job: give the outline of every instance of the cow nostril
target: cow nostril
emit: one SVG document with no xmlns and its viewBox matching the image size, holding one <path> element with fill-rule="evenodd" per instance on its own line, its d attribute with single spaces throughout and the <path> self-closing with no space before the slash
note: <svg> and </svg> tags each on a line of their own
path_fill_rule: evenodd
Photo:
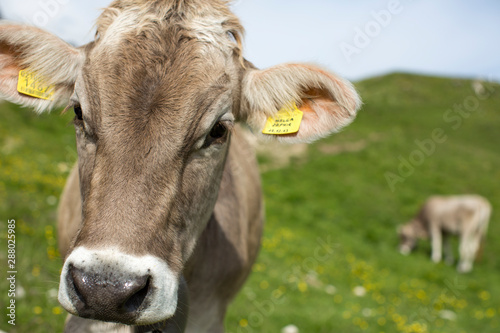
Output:
<svg viewBox="0 0 500 333">
<path fill-rule="evenodd" d="M 136 312 L 140 307 L 143 303 L 146 298 L 149 291 L 150 283 L 150 277 L 148 277 L 142 288 L 135 293 L 129 298 L 127 300 L 123 305 L 126 312 Z"/>
<path fill-rule="evenodd" d="M 75 290 L 75 293 L 78 298 L 81 302 L 85 303 L 85 300 L 79 289 L 75 283 L 73 282 L 72 281 L 74 292 Z"/>
<path fill-rule="evenodd" d="M 72 285 L 74 293 L 75 293 L 79 301 L 81 301 L 84 305 L 85 303 L 85 299 L 80 290 L 79 286 L 82 282 L 80 278 L 79 273 L 77 269 L 75 269 L 73 265 L 69 265 L 69 270 L 70 274 L 68 276 L 68 280 L 71 285 Z M 84 281 L 83 281 L 84 284 L 86 282 Z"/>
</svg>

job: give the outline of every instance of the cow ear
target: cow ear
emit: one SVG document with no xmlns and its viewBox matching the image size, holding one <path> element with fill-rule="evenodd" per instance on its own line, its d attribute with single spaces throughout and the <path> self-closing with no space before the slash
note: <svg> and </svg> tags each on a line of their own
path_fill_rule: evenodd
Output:
<svg viewBox="0 0 500 333">
<path fill-rule="evenodd" d="M 75 48 L 53 35 L 38 28 L 18 25 L 6 22 L 0 22 L 0 98 L 28 107 L 33 107 L 38 113 L 66 104 L 74 89 L 74 84 L 84 59 L 83 52 Z M 36 97 L 18 91 L 18 85 L 19 79 L 26 87 L 26 91 L 29 88 L 45 92 L 52 92 L 50 99 Z M 30 77 L 24 76 L 20 79 L 20 74 L 21 70 Z M 49 97 L 45 93 L 45 98 Z"/>
<path fill-rule="evenodd" d="M 240 119 L 245 120 L 256 133 L 261 133 L 269 117 L 274 117 L 279 110 L 295 104 L 304 113 L 298 132 L 292 134 L 278 135 L 262 134 L 263 136 L 287 143 L 310 142 L 336 132 L 353 121 L 356 114 L 361 105 L 361 101 L 355 89 L 351 83 L 327 71 L 312 65 L 296 64 L 285 64 L 262 70 L 251 68 L 246 71 L 242 83 L 242 98 Z"/>
</svg>

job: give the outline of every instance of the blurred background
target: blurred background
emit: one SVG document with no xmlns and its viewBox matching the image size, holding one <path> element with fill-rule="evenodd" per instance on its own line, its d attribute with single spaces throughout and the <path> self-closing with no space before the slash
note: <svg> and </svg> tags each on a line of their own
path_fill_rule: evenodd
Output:
<svg viewBox="0 0 500 333">
<path fill-rule="evenodd" d="M 231 5 L 246 29 L 245 57 L 261 68 L 285 62 L 311 62 L 319 64 L 354 82 L 365 104 L 355 122 L 341 133 L 313 144 L 281 147 L 258 146 L 266 203 L 267 222 L 261 254 L 249 280 L 230 308 L 226 320 L 226 332 L 280 332 L 285 326 L 294 325 L 302 332 L 477 332 L 492 333 L 500 331 L 500 261 L 497 255 L 500 251 L 500 130 L 500 3 L 494 0 L 464 1 L 413 1 L 239 0 Z M 17 325 L 13 327 L 0 320 L 0 332 L 61 332 L 66 314 L 57 301 L 58 278 L 62 260 L 57 250 L 56 211 L 60 193 L 77 156 L 70 112 L 64 115 L 57 111 L 39 116 L 6 102 L 0 102 L 0 219 L 17 219 Z M 452 266 L 431 263 L 429 241 L 421 241 L 415 253 L 406 258 L 399 254 L 396 228 L 414 215 L 427 197 L 434 194 L 460 194 L 477 193 L 489 199 L 493 206 L 493 215 L 482 253 L 470 274 L 460 276 Z M 34 0 L 0 0 L 0 14 L 4 19 L 40 26 L 76 46 L 92 40 L 94 21 L 108 1 Z M 6 223 L 2 223 L 0 259 L 6 263 Z M 6 281 L 0 281 L 1 308 L 8 302 Z M 435 140 L 435 130 L 440 130 L 442 140 Z M 458 242 L 454 240 L 453 247 L 457 255 Z"/>
</svg>

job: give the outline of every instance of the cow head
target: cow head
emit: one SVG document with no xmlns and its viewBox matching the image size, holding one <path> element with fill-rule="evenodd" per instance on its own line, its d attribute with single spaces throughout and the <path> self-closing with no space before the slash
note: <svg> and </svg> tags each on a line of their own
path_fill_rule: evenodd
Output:
<svg viewBox="0 0 500 333">
<path fill-rule="evenodd" d="M 416 218 L 405 224 L 398 227 L 398 234 L 400 239 L 399 250 L 401 254 L 406 255 L 410 254 L 416 247 L 419 239 L 424 239 L 428 237 L 428 234 L 423 226 L 421 221 Z"/>
<path fill-rule="evenodd" d="M 255 132 L 260 133 L 267 119 L 284 106 L 294 103 L 305 113 L 300 129 L 296 134 L 268 138 L 287 142 L 311 141 L 337 131 L 352 121 L 361 102 L 351 84 L 313 65 L 287 64 L 259 71 L 242 57 L 241 43 L 242 27 L 223 1 L 123 1 L 114 1 L 98 19 L 96 40 L 80 48 L 75 48 L 39 29 L 7 23 L 0 24 L 0 97 L 42 112 L 62 105 L 74 109 L 82 206 L 82 225 L 66 258 L 61 276 L 59 299 L 64 308 L 73 314 L 87 318 L 141 325 L 151 324 L 171 318 L 177 309 L 183 268 L 214 209 L 232 131 L 237 121 L 246 122 Z M 54 88 L 53 100 L 44 100 L 20 94 L 16 89 L 18 73 L 22 68 L 35 72 Z"/>
</svg>

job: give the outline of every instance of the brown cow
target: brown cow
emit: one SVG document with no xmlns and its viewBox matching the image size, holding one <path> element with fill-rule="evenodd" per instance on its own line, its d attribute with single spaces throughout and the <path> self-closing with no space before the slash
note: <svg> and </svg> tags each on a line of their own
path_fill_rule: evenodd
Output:
<svg viewBox="0 0 500 333">
<path fill-rule="evenodd" d="M 283 142 L 309 142 L 337 131 L 352 121 L 361 103 L 356 91 L 349 82 L 313 65 L 287 64 L 260 71 L 242 57 L 242 28 L 224 0 L 116 0 L 98 17 L 96 40 L 78 49 L 37 28 L 5 23 L 0 24 L 0 96 L 21 105 L 34 107 L 39 113 L 67 104 L 74 109 L 79 167 L 72 171 L 61 200 L 59 217 L 60 249 L 65 258 L 59 289 L 59 301 L 70 314 L 66 332 L 144 332 L 150 330 L 169 332 L 222 332 L 226 308 L 246 279 L 257 256 L 263 222 L 261 189 L 255 157 L 237 122 L 247 123 L 255 133 L 261 133 L 268 117 L 275 116 L 278 110 L 295 104 L 304 113 L 299 132 L 280 136 L 262 135 Z M 18 74 L 23 68 L 42 77 L 35 86 L 53 85 L 54 94 L 49 101 L 17 92 Z"/>
<path fill-rule="evenodd" d="M 400 244 L 400 253 L 407 255 L 415 248 L 418 239 L 424 239 L 431 238 L 432 252 L 431 258 L 435 262 L 440 262 L 442 257 L 442 246 L 444 241 L 445 261 L 453 264 L 453 252 L 448 241 L 449 235 L 460 235 L 459 253 L 461 258 L 456 269 L 460 272 L 468 272 L 472 270 L 474 260 L 481 242 L 486 235 L 491 211 L 491 204 L 484 198 L 477 195 L 462 195 L 460 196 L 433 196 L 428 199 L 420 210 L 417 216 L 408 223 L 399 228 Z"/>
</svg>

